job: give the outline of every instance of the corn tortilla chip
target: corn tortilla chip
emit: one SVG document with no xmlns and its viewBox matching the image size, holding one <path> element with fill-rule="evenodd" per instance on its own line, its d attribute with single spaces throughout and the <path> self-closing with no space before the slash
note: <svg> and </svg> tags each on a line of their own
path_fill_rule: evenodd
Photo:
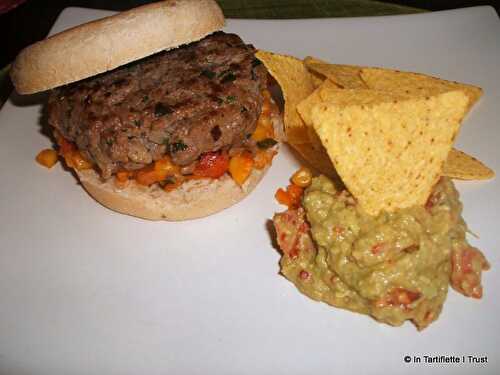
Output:
<svg viewBox="0 0 500 375">
<path fill-rule="evenodd" d="M 317 88 L 326 80 L 327 80 L 327 77 L 320 73 L 308 69 L 309 72 L 312 78 L 314 87 Z M 306 68 L 308 63 L 328 63 L 326 62 L 310 56 L 307 56 L 303 61 L 306 66 Z"/>
<path fill-rule="evenodd" d="M 314 58 L 308 57 L 304 60 L 308 69 L 313 72 L 321 74 L 335 83 L 341 88 L 352 89 L 357 89 L 368 88 L 361 76 L 361 71 L 362 67 L 352 65 L 330 64 Z"/>
<path fill-rule="evenodd" d="M 489 168 L 476 158 L 456 149 L 452 149 L 449 154 L 443 168 L 443 175 L 453 178 L 465 180 L 484 180 L 493 178 L 495 175 L 494 171 Z"/>
<path fill-rule="evenodd" d="M 404 93 L 379 91 L 367 89 L 341 89 L 343 90 L 334 89 L 330 86 L 324 85 L 319 88 L 319 92 L 322 102 L 327 103 L 331 102 L 338 106 L 345 107 L 352 105 L 359 105 L 364 107 L 368 106 L 372 106 L 388 102 L 390 100 L 403 100 L 412 99 L 412 97 Z"/>
<path fill-rule="evenodd" d="M 465 93 L 469 99 L 469 103 L 466 112 L 467 113 L 482 95 L 482 89 L 475 86 L 445 80 L 423 74 L 378 68 L 363 68 L 361 71 L 361 76 L 363 80 L 368 86 L 371 89 L 387 91 L 406 94 L 413 96 L 431 96 L 450 91 L 461 91 Z"/>
<path fill-rule="evenodd" d="M 325 77 L 315 72 L 311 71 L 309 71 L 312 81 L 313 85 L 315 89 L 321 86 L 326 79 Z"/>
<path fill-rule="evenodd" d="M 297 105 L 297 109 L 300 115 L 304 121 L 306 125 L 312 127 L 311 111 L 314 106 L 319 103 L 323 100 L 320 93 L 334 91 L 339 89 L 336 84 L 329 80 L 325 80 L 319 87 L 315 89 L 313 93 L 303 100 Z"/>
<path fill-rule="evenodd" d="M 319 152 L 313 145 L 308 143 L 302 144 L 293 144 L 291 145 L 303 159 L 309 163 L 312 167 L 322 174 L 326 175 L 334 180 L 341 181 L 337 174 L 329 157 L 324 148 Z"/>
<path fill-rule="evenodd" d="M 298 104 L 297 109 L 308 129 L 308 134 L 309 142 L 316 152 L 320 154 L 319 158 L 327 157 L 326 151 L 314 129 L 312 125 L 311 112 L 313 107 L 322 101 L 320 94 L 321 91 L 326 89 L 329 90 L 339 90 L 338 86 L 329 80 L 325 80 L 322 85 L 318 88 L 310 95 L 305 99 Z M 316 160 L 315 159 L 309 160 L 306 156 L 302 155 L 312 163 Z"/>
<path fill-rule="evenodd" d="M 307 65 L 316 63 L 323 64 L 328 64 L 330 63 L 326 61 L 312 56 L 306 56 L 306 57 L 304 60 L 305 65 L 307 66 Z"/>
<path fill-rule="evenodd" d="M 263 62 L 269 72 L 276 80 L 279 84 L 281 88 L 285 102 L 284 107 L 284 121 L 285 131 L 287 138 L 290 143 L 309 143 L 307 128 L 297 111 L 296 107 L 301 101 L 309 96 L 314 91 L 314 87 L 312 79 L 302 60 L 289 56 L 281 55 L 263 51 L 258 51 L 255 56 Z"/>
<path fill-rule="evenodd" d="M 432 188 L 441 175 L 443 165 L 451 148 L 459 129 L 460 121 L 463 116 L 468 103 L 467 95 L 460 91 L 448 92 L 426 98 L 413 98 L 406 95 L 388 92 L 382 93 L 372 90 L 345 90 L 336 91 L 336 98 L 330 97 L 328 102 L 315 106 L 312 111 L 313 125 L 318 134 L 343 182 L 367 213 L 375 215 L 382 210 L 391 211 L 401 208 L 425 204 Z"/>
<path fill-rule="evenodd" d="M 327 154 L 321 142 L 312 125 L 311 113 L 312 107 L 321 102 L 321 99 L 319 95 L 319 89 L 316 89 L 311 95 L 299 103 L 297 107 L 297 110 L 302 118 L 307 128 L 308 139 L 310 144 L 317 152 Z"/>
<path fill-rule="evenodd" d="M 319 93 L 320 93 L 321 86 L 314 90 L 313 93 L 303 100 L 297 105 L 297 110 L 299 114 L 303 120 L 306 126 L 312 127 L 312 123 L 311 114 L 312 108 L 319 103 L 321 103 L 322 100 Z M 327 82 L 329 81 L 324 81 Z"/>
</svg>

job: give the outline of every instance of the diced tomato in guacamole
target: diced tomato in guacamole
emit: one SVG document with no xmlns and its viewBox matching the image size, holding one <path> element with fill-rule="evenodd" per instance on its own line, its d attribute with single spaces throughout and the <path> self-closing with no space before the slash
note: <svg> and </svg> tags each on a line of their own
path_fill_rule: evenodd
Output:
<svg viewBox="0 0 500 375">
<path fill-rule="evenodd" d="M 347 191 L 337 191 L 333 183 L 324 176 L 313 178 L 311 186 L 305 190 L 301 207 L 274 215 L 278 243 L 283 252 L 280 263 L 282 274 L 297 286 L 300 291 L 313 299 L 357 312 L 370 315 L 379 321 L 397 326 L 409 319 L 421 330 L 438 318 L 446 298 L 449 284 L 455 289 L 466 296 L 480 298 L 482 294 L 481 273 L 489 267 L 483 254 L 468 244 L 466 238 L 467 227 L 461 216 L 462 207 L 456 190 L 450 178 L 442 178 L 435 187 L 426 205 L 408 208 L 389 213 L 383 212 L 376 216 L 371 216 L 362 211 Z"/>
</svg>

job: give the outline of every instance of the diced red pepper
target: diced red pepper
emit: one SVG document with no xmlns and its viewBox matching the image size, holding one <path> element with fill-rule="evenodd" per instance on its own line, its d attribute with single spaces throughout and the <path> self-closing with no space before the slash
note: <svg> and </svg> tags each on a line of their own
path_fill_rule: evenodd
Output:
<svg viewBox="0 0 500 375">
<path fill-rule="evenodd" d="M 287 192 L 290 196 L 292 200 L 292 203 L 294 207 L 298 207 L 300 204 L 303 192 L 304 189 L 294 184 L 290 184 L 287 188 Z"/>
<path fill-rule="evenodd" d="M 451 286 L 464 295 L 475 298 L 481 298 L 483 290 L 481 283 L 481 279 L 482 271 L 488 270 L 490 266 L 482 253 L 477 249 L 469 246 L 463 249 L 455 250 L 452 253 L 452 263 Z"/>
<path fill-rule="evenodd" d="M 381 253 L 385 246 L 385 244 L 383 243 L 378 243 L 374 245 L 373 245 L 371 249 L 371 252 L 375 255 Z"/>
<path fill-rule="evenodd" d="M 303 280 L 308 280 L 310 277 L 310 273 L 304 270 L 301 270 L 299 273 L 299 278 Z"/>
<path fill-rule="evenodd" d="M 217 178 L 221 177 L 228 170 L 229 164 L 229 157 L 226 153 L 212 152 L 207 152 L 202 155 L 193 173 L 196 176 L 202 177 Z"/>
</svg>

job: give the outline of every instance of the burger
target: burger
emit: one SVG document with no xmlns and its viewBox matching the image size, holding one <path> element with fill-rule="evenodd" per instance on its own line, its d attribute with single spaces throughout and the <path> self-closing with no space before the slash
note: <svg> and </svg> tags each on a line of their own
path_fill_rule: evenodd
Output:
<svg viewBox="0 0 500 375">
<path fill-rule="evenodd" d="M 118 212 L 152 220 L 185 220 L 210 215 L 238 202 L 251 192 L 264 175 L 277 151 L 277 141 L 281 122 L 279 111 L 268 89 L 268 74 L 263 64 L 255 57 L 255 47 L 244 43 L 237 35 L 221 32 L 225 17 L 214 0 L 168 0 L 143 6 L 67 30 L 32 45 L 20 52 L 11 69 L 11 79 L 20 95 L 50 90 L 47 108 L 48 118 L 60 155 L 75 172 L 86 191 L 101 204 Z"/>
</svg>

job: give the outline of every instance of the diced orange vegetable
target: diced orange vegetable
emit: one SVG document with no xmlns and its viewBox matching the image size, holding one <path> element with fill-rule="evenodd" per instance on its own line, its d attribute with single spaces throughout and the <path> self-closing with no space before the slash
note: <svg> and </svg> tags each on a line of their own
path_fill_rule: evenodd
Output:
<svg viewBox="0 0 500 375">
<path fill-rule="evenodd" d="M 231 157 L 229 164 L 229 171 L 233 179 L 237 184 L 241 186 L 246 181 L 250 174 L 254 165 L 254 161 L 252 156 L 249 152 L 245 152 Z"/>
<path fill-rule="evenodd" d="M 156 172 L 158 181 L 162 181 L 163 180 L 169 176 L 180 174 L 180 168 L 174 164 L 173 164 L 171 160 L 167 155 L 163 158 L 158 160 L 154 163 L 154 169 Z"/>
<path fill-rule="evenodd" d="M 48 168 L 52 168 L 58 160 L 58 156 L 56 151 L 52 149 L 44 149 L 36 156 L 36 160 L 39 164 Z"/>
<path fill-rule="evenodd" d="M 271 97 L 269 92 L 265 89 L 262 93 L 264 97 L 261 113 L 257 121 L 256 129 L 252 135 L 252 139 L 257 142 L 263 140 L 267 138 L 274 138 L 274 131 L 273 126 L 270 115 L 272 104 L 270 100 Z"/>
<path fill-rule="evenodd" d="M 252 135 L 252 139 L 257 142 L 261 141 L 267 138 L 273 138 L 274 136 L 273 125 L 271 120 L 269 116 L 263 115 L 261 115 L 258 120 L 257 123 L 256 129 Z"/>
<path fill-rule="evenodd" d="M 229 157 L 226 153 L 211 152 L 207 152 L 201 156 L 200 160 L 197 165 L 193 173 L 196 176 L 201 177 L 218 178 L 222 176 L 228 170 L 229 166 Z"/>
<path fill-rule="evenodd" d="M 143 168 L 137 171 L 136 176 L 136 182 L 142 185 L 149 186 L 156 182 L 160 182 L 159 175 L 152 164 L 148 166 Z"/>
<path fill-rule="evenodd" d="M 115 176 L 115 185 L 119 188 L 124 188 L 128 185 L 129 179 L 133 176 L 133 172 L 124 170 L 120 171 L 118 171 Z"/>
<path fill-rule="evenodd" d="M 157 182 L 160 182 L 171 176 L 176 176 L 180 175 L 180 171 L 179 167 L 173 164 L 168 156 L 163 157 L 165 158 L 160 159 L 149 165 L 135 172 L 135 178 L 137 182 L 142 185 L 149 186 Z"/>
<path fill-rule="evenodd" d="M 292 183 L 287 186 L 286 191 L 280 188 L 276 193 L 275 196 L 279 203 L 287 205 L 289 209 L 295 209 L 300 207 L 303 194 L 305 188 L 311 184 L 312 174 L 310 170 L 306 168 L 301 168 L 290 179 Z"/>
<path fill-rule="evenodd" d="M 121 170 L 123 171 L 118 171 L 115 176 L 118 181 L 122 182 L 127 181 L 132 174 L 130 171 Z"/>
<path fill-rule="evenodd" d="M 292 206 L 295 207 L 299 207 L 300 205 L 301 200 L 303 192 L 302 188 L 296 185 L 292 184 L 290 184 L 287 188 L 287 192 L 290 196 L 292 201 Z"/>
<path fill-rule="evenodd" d="M 68 165 L 69 166 L 77 170 L 84 170 L 92 168 L 92 164 L 84 158 L 78 150 L 74 150 L 74 151 L 66 155 L 65 154 L 65 159 Z M 68 159 L 70 160 L 68 163 Z"/>
<path fill-rule="evenodd" d="M 73 168 L 77 170 L 83 170 L 92 168 L 92 163 L 87 160 L 83 156 L 73 143 L 68 141 L 58 132 L 55 133 L 56 140 L 59 145 L 59 153 L 63 156 L 68 167 Z"/>
<path fill-rule="evenodd" d="M 286 191 L 281 188 L 276 192 L 275 197 L 279 203 L 285 205 L 291 209 L 298 208 L 300 205 L 303 192 L 303 188 L 293 184 L 287 186 Z"/>
<path fill-rule="evenodd" d="M 267 166 L 267 165 L 271 164 L 272 160 L 276 153 L 275 151 L 263 150 L 258 150 L 254 158 L 254 164 L 255 168 L 261 170 Z"/>
<path fill-rule="evenodd" d="M 291 207 L 292 205 L 292 201 L 291 197 L 286 191 L 281 188 L 280 188 L 276 191 L 275 196 L 276 200 L 281 204 L 288 206 L 286 207 Z"/>
</svg>

